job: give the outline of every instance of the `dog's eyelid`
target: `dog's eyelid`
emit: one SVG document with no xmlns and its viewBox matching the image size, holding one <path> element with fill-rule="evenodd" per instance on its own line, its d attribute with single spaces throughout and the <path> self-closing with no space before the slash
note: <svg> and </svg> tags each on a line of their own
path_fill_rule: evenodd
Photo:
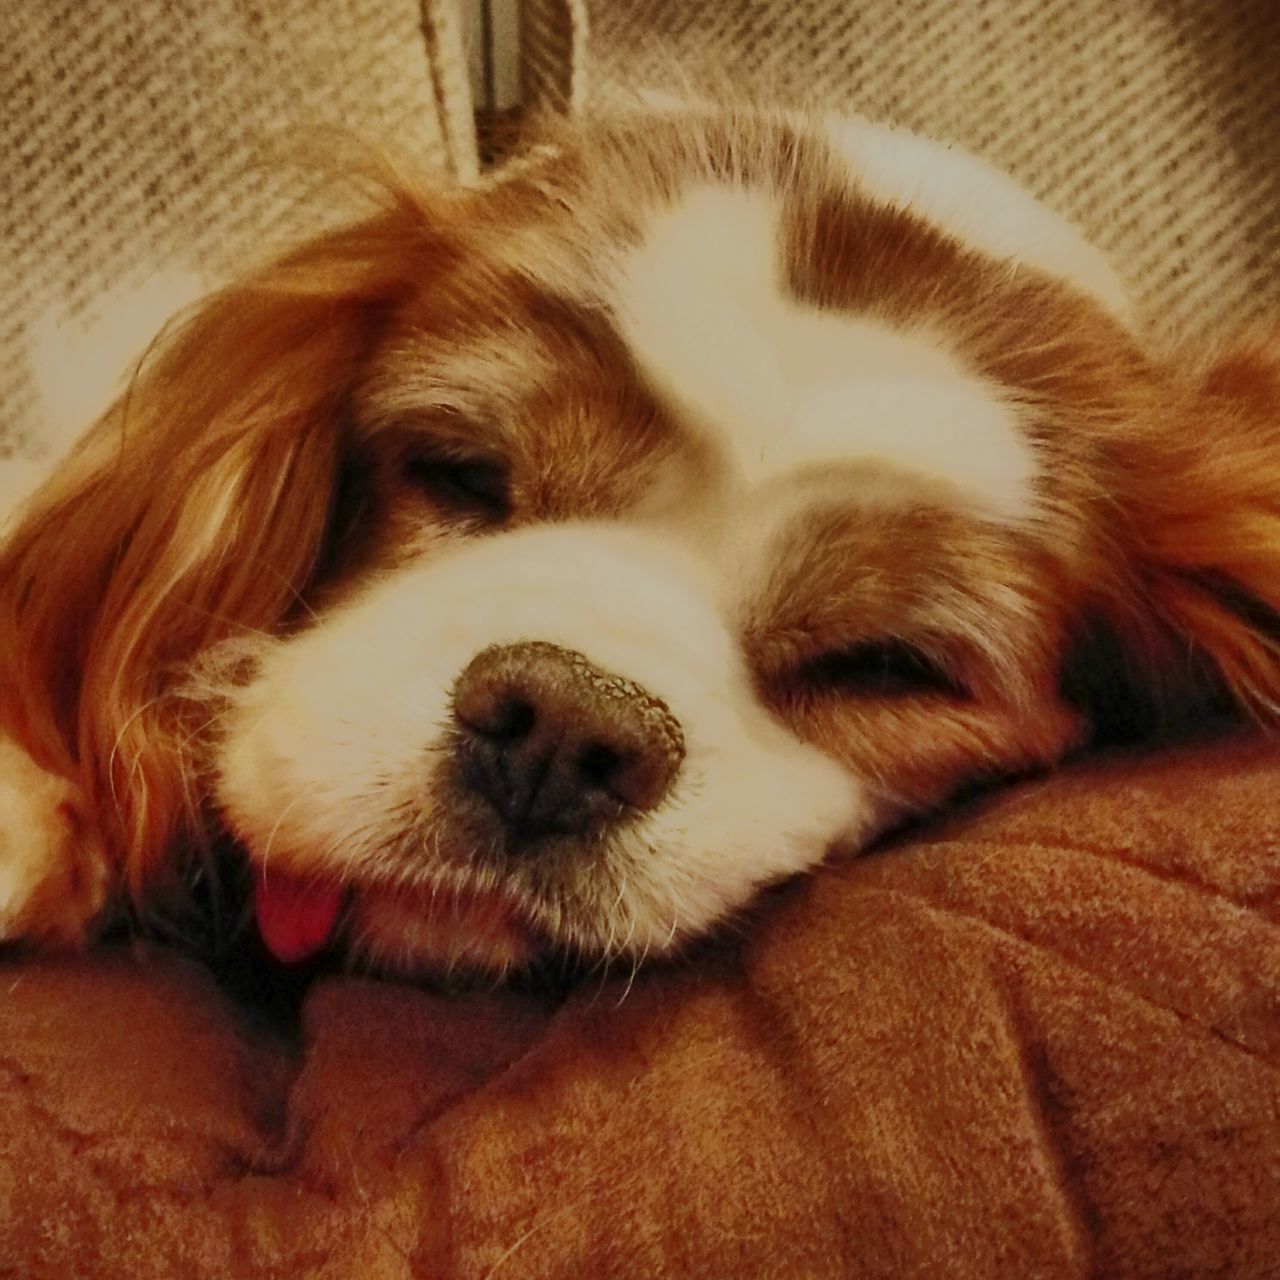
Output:
<svg viewBox="0 0 1280 1280">
<path fill-rule="evenodd" d="M 939 696 L 962 699 L 971 697 L 970 691 L 947 662 L 930 649 L 899 637 L 889 637 L 863 640 L 826 650 L 802 661 L 797 672 L 804 687 L 846 696 L 877 696 L 884 697 Z"/>
<path fill-rule="evenodd" d="M 407 483 L 449 513 L 477 517 L 489 521 L 504 521 L 511 512 L 511 486 L 509 465 L 504 460 L 491 454 L 466 453 L 451 447 L 418 447 L 404 451 L 400 464 L 401 473 Z"/>
</svg>

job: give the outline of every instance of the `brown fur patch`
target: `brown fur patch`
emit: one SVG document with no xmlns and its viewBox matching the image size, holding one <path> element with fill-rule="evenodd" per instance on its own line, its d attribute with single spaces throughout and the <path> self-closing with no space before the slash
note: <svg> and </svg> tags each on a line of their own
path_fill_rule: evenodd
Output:
<svg viewBox="0 0 1280 1280">
<path fill-rule="evenodd" d="M 417 436 L 425 446 L 436 440 L 463 452 L 474 448 L 509 469 L 511 523 L 613 517 L 632 506 L 684 444 L 676 424 L 641 381 L 621 340 L 602 317 L 520 279 L 510 279 L 494 294 L 476 293 L 474 303 L 461 311 L 418 306 L 401 320 L 361 399 L 374 444 L 391 426 L 400 428 L 402 448 L 406 437 Z M 451 378 L 466 379 L 466 386 L 450 387 Z"/>
</svg>

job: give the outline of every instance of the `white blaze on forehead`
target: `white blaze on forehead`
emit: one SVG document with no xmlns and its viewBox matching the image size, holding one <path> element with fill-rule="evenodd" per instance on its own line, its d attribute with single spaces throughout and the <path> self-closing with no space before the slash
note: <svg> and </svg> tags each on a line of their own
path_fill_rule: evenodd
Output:
<svg viewBox="0 0 1280 1280">
<path fill-rule="evenodd" d="M 1122 322 L 1132 323 L 1132 306 L 1124 286 L 1104 255 L 1064 218 L 1046 207 L 1006 174 L 968 151 L 901 130 L 855 118 L 833 116 L 827 120 L 827 138 L 850 164 L 858 187 L 879 199 L 923 216 L 966 244 L 994 257 L 1028 264 L 1067 281 L 1092 296 Z"/>
<path fill-rule="evenodd" d="M 1034 463 L 1011 406 L 928 334 L 897 332 L 884 323 L 811 307 L 786 296 L 781 280 L 778 201 L 731 186 L 697 188 L 653 220 L 640 247 L 625 260 L 617 308 L 624 334 L 646 375 L 703 429 L 715 433 L 747 484 L 754 485 L 785 473 L 826 463 L 873 460 L 946 484 L 959 500 L 997 517 L 1015 519 L 1029 511 Z"/>
</svg>

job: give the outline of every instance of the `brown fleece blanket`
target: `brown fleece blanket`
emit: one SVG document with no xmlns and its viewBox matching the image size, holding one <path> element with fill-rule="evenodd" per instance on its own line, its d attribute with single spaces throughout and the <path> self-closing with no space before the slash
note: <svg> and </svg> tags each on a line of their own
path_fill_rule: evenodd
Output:
<svg viewBox="0 0 1280 1280">
<path fill-rule="evenodd" d="M 328 976 L 308 989 L 296 1038 L 269 1029 L 222 993 L 202 967 L 161 951 L 116 950 L 81 959 L 0 962 L 0 1270 L 2 1278 L 465 1277 L 1278 1277 L 1280 1260 L 1280 747 L 1240 739 L 1079 766 L 1005 792 L 867 859 L 824 872 L 776 897 L 750 932 L 680 968 L 585 984 L 561 1003 L 509 992 L 451 998 L 392 983 Z"/>
</svg>

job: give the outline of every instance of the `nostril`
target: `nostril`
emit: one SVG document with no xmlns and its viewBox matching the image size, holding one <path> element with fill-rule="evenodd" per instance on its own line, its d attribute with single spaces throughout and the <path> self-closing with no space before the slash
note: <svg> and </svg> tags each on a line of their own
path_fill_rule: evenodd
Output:
<svg viewBox="0 0 1280 1280">
<path fill-rule="evenodd" d="M 608 790 L 622 769 L 623 760 L 618 751 L 604 743 L 590 743 L 583 749 L 578 758 L 578 775 L 588 785 L 601 790 Z"/>
<path fill-rule="evenodd" d="M 538 718 L 535 706 L 527 700 L 513 697 L 502 704 L 491 721 L 490 727 L 484 730 L 489 736 L 506 739 L 515 739 L 527 736 L 534 728 Z"/>
<path fill-rule="evenodd" d="M 538 716 L 534 702 L 513 691 L 478 682 L 463 689 L 455 690 L 454 707 L 456 717 L 464 726 L 485 737 L 503 740 L 514 740 L 527 736 L 535 727 Z"/>
<path fill-rule="evenodd" d="M 654 736 L 630 751 L 613 752 L 614 761 L 602 786 L 609 794 L 634 810 L 644 811 L 655 805 L 665 792 L 671 779 L 680 766 L 681 756 L 674 743 Z"/>
<path fill-rule="evenodd" d="M 644 810 L 657 800 L 665 789 L 675 763 L 656 742 L 636 744 L 632 750 L 600 741 L 588 743 L 579 753 L 576 762 L 579 783 L 589 789 L 606 794 L 634 809 Z"/>
</svg>

